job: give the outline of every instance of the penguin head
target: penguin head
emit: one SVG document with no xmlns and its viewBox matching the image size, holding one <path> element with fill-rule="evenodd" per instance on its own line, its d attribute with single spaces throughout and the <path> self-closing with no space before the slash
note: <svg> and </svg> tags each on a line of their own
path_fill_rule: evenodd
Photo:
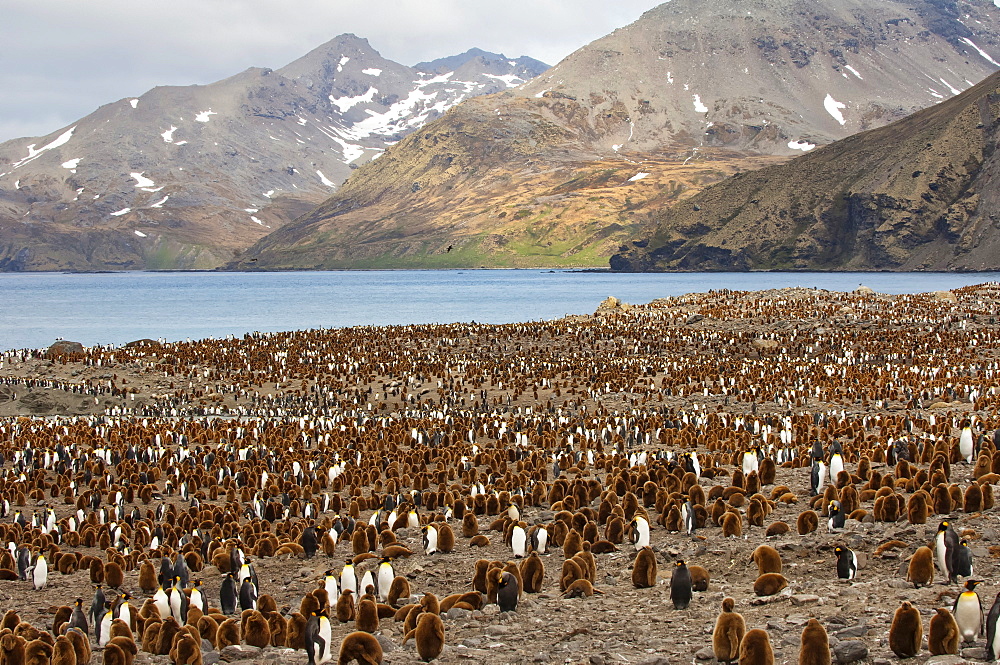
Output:
<svg viewBox="0 0 1000 665">
<path fill-rule="evenodd" d="M 838 546 L 834 549 L 835 553 L 838 557 L 844 553 L 845 551 L 843 547 Z"/>
<path fill-rule="evenodd" d="M 974 580 L 970 579 L 965 582 L 965 589 L 970 592 L 974 592 L 976 586 L 982 582 L 982 580 Z"/>
<path fill-rule="evenodd" d="M 946 531 L 950 526 L 950 522 L 947 520 L 943 520 L 940 524 L 938 528 L 938 532 Z"/>
<path fill-rule="evenodd" d="M 675 567 L 680 568 L 680 567 L 684 567 L 686 565 L 684 560 L 680 559 L 675 562 Z"/>
<path fill-rule="evenodd" d="M 75 605 L 78 607 L 80 607 L 82 606 L 84 601 L 80 598 L 77 598 L 75 601 Z"/>
</svg>

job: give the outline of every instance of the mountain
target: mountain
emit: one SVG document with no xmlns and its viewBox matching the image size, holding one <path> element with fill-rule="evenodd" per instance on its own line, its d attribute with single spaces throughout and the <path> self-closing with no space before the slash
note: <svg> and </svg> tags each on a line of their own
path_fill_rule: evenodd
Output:
<svg viewBox="0 0 1000 665">
<path fill-rule="evenodd" d="M 639 20 L 585 46 L 531 82 L 494 95 L 468 100 L 387 150 L 381 158 L 362 167 L 323 205 L 259 241 L 230 267 L 246 268 L 602 266 L 624 241 L 633 240 L 654 224 L 662 210 L 731 174 L 778 163 L 861 131 L 879 127 L 962 92 L 997 69 L 1000 56 L 1000 10 L 987 0 L 821 0 L 673 0 L 645 13 Z"/>
<path fill-rule="evenodd" d="M 0 270 L 67 270 L 162 268 L 216 268 L 263 236 L 324 201 L 354 169 L 382 154 L 389 146 L 461 101 L 521 84 L 545 70 L 547 66 L 529 58 L 512 59 L 478 50 L 443 60 L 434 69 L 408 67 L 383 58 L 362 38 L 343 34 L 279 70 L 253 68 L 211 85 L 155 88 L 139 97 L 115 102 L 46 137 L 12 140 L 0 144 Z"/>
<path fill-rule="evenodd" d="M 782 165 L 739 174 L 666 211 L 652 234 L 611 258 L 611 269 L 623 271 L 795 269 L 821 270 L 997 270 L 1000 253 L 1000 180 L 996 177 L 1000 164 L 996 148 L 1000 139 L 1000 73 L 995 73 L 968 91 L 890 125 L 842 139 Z"/>
</svg>

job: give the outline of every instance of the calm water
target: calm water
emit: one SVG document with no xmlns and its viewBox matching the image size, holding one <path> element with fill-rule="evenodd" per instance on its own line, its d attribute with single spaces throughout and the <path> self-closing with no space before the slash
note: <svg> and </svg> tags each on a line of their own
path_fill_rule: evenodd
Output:
<svg viewBox="0 0 1000 665">
<path fill-rule="evenodd" d="M 1000 279 L 1000 273 L 727 273 L 621 274 L 531 270 L 453 271 L 374 271 L 266 273 L 112 273 L 106 274 L 0 273 L 0 349 L 48 347 L 57 337 L 89 344 L 123 344 L 139 338 L 164 338 L 170 341 L 274 331 L 375 324 L 446 323 L 462 321 L 497 323 L 553 319 L 567 314 L 590 314 L 609 294 L 631 303 L 645 303 L 655 298 L 723 288 L 748 290 L 800 286 L 849 291 L 862 284 L 884 293 L 912 293 L 952 288 Z"/>
</svg>

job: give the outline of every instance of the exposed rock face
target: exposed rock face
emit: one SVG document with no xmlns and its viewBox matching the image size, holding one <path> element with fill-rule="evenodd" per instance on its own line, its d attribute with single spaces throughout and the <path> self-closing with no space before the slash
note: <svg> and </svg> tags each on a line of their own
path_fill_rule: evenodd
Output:
<svg viewBox="0 0 1000 665">
<path fill-rule="evenodd" d="M 208 86 L 158 87 L 139 97 L 110 103 L 70 126 L 45 137 L 13 140 L 0 144 L 0 270 L 207 268 L 219 266 L 260 238 L 324 201 L 356 167 L 380 155 L 389 146 L 462 100 L 519 85 L 546 69 L 546 65 L 528 58 L 511 59 L 477 50 L 412 68 L 382 58 L 364 39 L 344 34 L 279 70 L 254 68 Z"/>
<path fill-rule="evenodd" d="M 889 126 L 844 139 L 791 162 L 734 177 L 665 212 L 652 235 L 631 245 L 610 260 L 613 269 L 622 271 L 764 269 L 927 270 L 993 270 L 1000 266 L 1000 219 L 996 214 L 1000 185 L 995 177 L 1000 110 L 1000 74 L 995 74 L 963 94 Z"/>
<path fill-rule="evenodd" d="M 995 70 L 1000 53 L 1000 19 L 992 2 L 826 0 L 820 3 L 809 0 L 673 0 L 644 14 L 640 20 L 584 47 L 529 83 L 496 96 L 470 100 L 388 150 L 384 157 L 359 169 L 338 193 L 314 211 L 259 242 L 234 267 L 280 268 L 603 265 L 621 240 L 634 240 L 665 208 L 734 173 L 781 161 L 860 131 L 882 126 L 965 90 Z M 870 218 L 884 202 L 860 197 L 850 203 L 858 219 Z"/>
</svg>

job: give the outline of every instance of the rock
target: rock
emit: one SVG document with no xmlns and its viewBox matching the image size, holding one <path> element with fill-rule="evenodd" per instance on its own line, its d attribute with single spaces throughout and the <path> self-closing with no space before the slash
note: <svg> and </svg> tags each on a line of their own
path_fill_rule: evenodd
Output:
<svg viewBox="0 0 1000 665">
<path fill-rule="evenodd" d="M 940 291 L 935 291 L 931 294 L 934 300 L 950 302 L 958 302 L 957 298 L 953 292 L 948 290 L 942 290 Z"/>
<path fill-rule="evenodd" d="M 63 340 L 59 340 L 52 344 L 47 350 L 45 356 L 47 358 L 56 358 L 72 354 L 85 352 L 82 343 Z"/>
<path fill-rule="evenodd" d="M 377 634 L 376 636 L 381 646 L 384 653 L 387 653 L 395 651 L 399 649 L 398 645 L 390 638 L 383 634 Z"/>
<path fill-rule="evenodd" d="M 300 567 L 298 574 L 299 577 L 304 578 L 311 576 L 313 573 L 313 569 L 306 567 Z"/>
<path fill-rule="evenodd" d="M 712 647 L 708 646 L 698 650 L 695 654 L 695 659 L 700 660 L 710 660 L 714 659 L 714 651 Z"/>
<path fill-rule="evenodd" d="M 911 587 L 911 584 L 902 579 L 895 579 L 895 578 L 888 581 L 888 586 L 895 589 L 906 589 Z"/>
<path fill-rule="evenodd" d="M 260 648 L 247 645 L 230 645 L 221 650 L 220 655 L 221 660 L 227 662 L 232 662 L 244 660 L 253 659 L 260 655 L 261 651 Z"/>
<path fill-rule="evenodd" d="M 549 654 L 545 652 L 540 652 L 533 657 L 532 662 L 541 663 L 550 662 L 551 658 Z"/>
<path fill-rule="evenodd" d="M 468 647 L 479 647 L 483 644 L 483 640 L 481 638 L 473 637 L 468 637 L 460 640 L 459 644 Z"/>
<path fill-rule="evenodd" d="M 867 658 L 869 653 L 868 648 L 864 642 L 859 640 L 845 640 L 836 645 L 834 649 L 834 654 L 838 663 L 843 665 Z"/>
<path fill-rule="evenodd" d="M 932 656 L 924 662 L 924 665 L 961 665 L 967 662 L 963 657 L 956 655 L 941 655 L 937 656 Z"/>
<path fill-rule="evenodd" d="M 979 661 L 987 661 L 986 647 L 976 647 L 969 647 L 961 649 L 961 654 L 963 658 Z"/>
<path fill-rule="evenodd" d="M 752 346 L 756 349 L 766 349 L 771 350 L 777 348 L 779 345 L 778 341 L 774 340 L 765 339 L 757 338 L 752 341 Z"/>
<path fill-rule="evenodd" d="M 471 611 L 463 608 L 455 608 L 453 607 L 447 611 L 445 616 L 450 620 L 455 620 L 468 619 L 471 615 Z"/>
<path fill-rule="evenodd" d="M 512 628 L 510 626 L 502 625 L 492 625 L 484 628 L 484 634 L 491 636 L 496 636 L 509 634 L 512 632 Z"/>
<path fill-rule="evenodd" d="M 670 661 L 666 657 L 653 655 L 647 657 L 642 660 L 638 661 L 638 665 L 670 665 Z"/>
<path fill-rule="evenodd" d="M 590 665 L 605 665 L 606 661 L 603 655 L 590 655 L 589 660 Z"/>
<path fill-rule="evenodd" d="M 842 629 L 836 632 L 835 635 L 838 639 L 862 637 L 867 633 L 867 626 L 863 625 L 858 625 Z"/>
<path fill-rule="evenodd" d="M 791 603 L 795 606 L 800 606 L 808 604 L 817 603 L 820 601 L 820 597 L 814 594 L 795 594 L 790 596 Z"/>
<path fill-rule="evenodd" d="M 216 651 L 206 651 L 202 650 L 202 665 L 217 665 L 220 661 L 220 654 Z"/>
<path fill-rule="evenodd" d="M 686 325 L 691 325 L 698 322 L 702 321 L 705 317 L 701 314 L 696 313 L 688 316 L 685 322 Z"/>
<path fill-rule="evenodd" d="M 201 645 L 201 649 L 203 654 L 214 651 L 214 647 L 207 639 L 202 639 Z"/>
<path fill-rule="evenodd" d="M 876 292 L 871 288 L 865 285 L 860 285 L 856 290 L 855 288 L 854 293 L 859 294 L 873 294 Z"/>
</svg>

